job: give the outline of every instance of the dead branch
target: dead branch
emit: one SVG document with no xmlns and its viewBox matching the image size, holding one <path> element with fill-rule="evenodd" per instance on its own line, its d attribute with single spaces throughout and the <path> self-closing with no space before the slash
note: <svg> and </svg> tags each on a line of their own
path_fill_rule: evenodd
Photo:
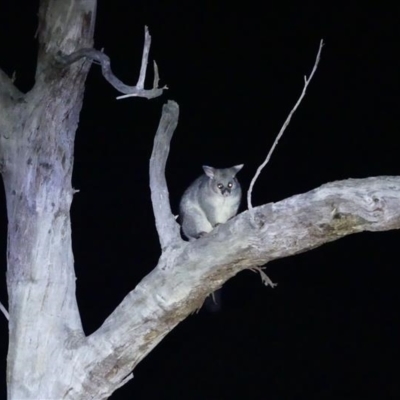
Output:
<svg viewBox="0 0 400 400">
<path fill-rule="evenodd" d="M 252 191 L 255 183 L 262 170 L 266 165 L 269 161 L 279 141 L 286 129 L 289 124 L 292 117 L 294 113 L 297 109 L 306 93 L 306 90 L 309 84 L 312 79 L 314 74 L 317 69 L 320 59 L 321 51 L 324 44 L 322 39 L 320 42 L 319 48 L 313 68 L 309 78 L 306 76 L 304 76 L 304 85 L 303 90 L 298 100 L 288 116 L 276 138 L 266 158 L 262 164 L 258 168 L 255 175 L 251 181 L 247 194 L 247 205 L 249 210 L 253 209 L 252 203 L 251 201 Z"/>
<path fill-rule="evenodd" d="M 140 90 L 144 90 L 144 86 L 147 68 L 148 63 L 148 59 L 151 43 L 151 37 L 147 26 L 145 26 L 145 37 L 143 50 L 141 66 L 140 72 L 138 80 L 136 87 Z M 156 75 L 156 70 L 155 73 Z"/>
<path fill-rule="evenodd" d="M 267 267 L 253 267 L 248 269 L 252 271 L 252 272 L 259 273 L 261 278 L 262 283 L 266 286 L 271 286 L 269 287 L 273 288 L 278 285 L 276 284 L 278 283 L 274 283 L 263 270 L 264 269 Z"/>
<path fill-rule="evenodd" d="M 160 96 L 167 87 L 158 88 L 159 79 L 158 72 L 158 68 L 154 67 L 154 85 L 152 89 L 148 90 L 144 89 L 144 84 L 147 70 L 148 58 L 151 42 L 151 38 L 147 26 L 145 28 L 145 38 L 140 72 L 137 85 L 133 86 L 126 85 L 113 74 L 110 64 L 110 58 L 101 51 L 96 50 L 92 48 L 84 48 L 67 55 L 59 53 L 56 58 L 58 63 L 62 64 L 64 66 L 68 66 L 85 57 L 101 64 L 103 77 L 119 92 L 125 95 L 117 97 L 117 99 L 128 97 L 141 97 L 151 99 Z"/>
<path fill-rule="evenodd" d="M 171 139 L 178 123 L 179 111 L 179 107 L 176 102 L 170 101 L 163 106 L 161 118 L 154 141 L 152 154 L 150 160 L 150 179 L 151 197 L 157 230 L 162 248 L 163 250 L 175 242 L 181 240 L 179 232 L 180 228 L 171 210 L 170 206 L 168 189 L 165 177 L 165 167 L 169 152 Z"/>
</svg>

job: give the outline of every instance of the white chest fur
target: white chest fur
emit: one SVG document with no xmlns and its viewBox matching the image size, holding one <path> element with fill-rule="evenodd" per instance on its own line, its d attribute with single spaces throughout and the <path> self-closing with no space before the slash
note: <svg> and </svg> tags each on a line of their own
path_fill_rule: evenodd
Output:
<svg viewBox="0 0 400 400">
<path fill-rule="evenodd" d="M 213 199 L 213 203 L 216 222 L 221 224 L 226 222 L 233 216 L 234 216 L 237 210 L 238 203 L 238 199 L 234 196 L 222 197 L 224 196 L 215 196 Z"/>
</svg>

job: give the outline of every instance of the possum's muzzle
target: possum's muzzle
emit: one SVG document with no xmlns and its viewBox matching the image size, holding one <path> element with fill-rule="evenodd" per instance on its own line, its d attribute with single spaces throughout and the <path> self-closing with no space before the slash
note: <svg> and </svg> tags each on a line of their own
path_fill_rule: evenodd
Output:
<svg viewBox="0 0 400 400">
<path fill-rule="evenodd" d="M 221 188 L 221 193 L 224 197 L 228 197 L 231 193 L 231 189 L 227 188 L 223 188 L 222 190 Z"/>
</svg>

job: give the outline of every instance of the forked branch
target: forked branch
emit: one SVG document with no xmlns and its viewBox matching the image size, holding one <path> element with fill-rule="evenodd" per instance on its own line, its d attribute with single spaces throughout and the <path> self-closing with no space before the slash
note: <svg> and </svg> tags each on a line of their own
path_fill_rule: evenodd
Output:
<svg viewBox="0 0 400 400">
<path fill-rule="evenodd" d="M 303 90 L 298 100 L 288 116 L 276 138 L 266 158 L 262 164 L 258 168 L 255 175 L 251 181 L 247 194 L 247 205 L 249 210 L 253 209 L 252 203 L 251 201 L 252 191 L 255 183 L 262 170 L 266 165 L 269 161 L 279 141 L 286 129 L 290 122 L 293 115 L 297 109 L 300 104 L 306 93 L 306 90 L 316 71 L 320 60 L 321 51 L 324 44 L 321 39 L 315 62 L 311 73 L 309 77 L 304 76 L 304 85 Z"/>
<path fill-rule="evenodd" d="M 221 286 L 224 282 L 245 268 L 260 272 L 264 283 L 270 286 L 275 286 L 259 267 L 273 260 L 294 255 L 309 250 L 351 234 L 364 231 L 382 231 L 400 228 L 400 177 L 375 177 L 366 179 L 348 180 L 329 183 L 306 193 L 296 195 L 276 203 L 255 207 L 253 212 L 246 211 L 216 228 L 206 236 L 190 243 L 182 241 L 175 246 L 175 252 L 162 255 L 158 264 L 124 299 L 99 329 L 87 338 L 87 345 L 78 351 L 77 358 L 82 361 L 80 387 L 91 388 L 91 398 L 102 398 L 98 392 L 111 393 L 135 367 L 176 325 L 201 306 L 206 296 Z M 171 268 L 163 268 L 165 255 L 170 258 Z M 76 399 L 78 393 L 74 387 L 67 399 Z"/>
<path fill-rule="evenodd" d="M 157 65 L 154 62 L 154 83 L 153 88 L 148 90 L 144 89 L 144 84 L 146 76 L 149 52 L 150 51 L 151 39 L 147 26 L 145 28 L 145 38 L 140 72 L 137 84 L 134 86 L 130 86 L 125 84 L 114 75 L 111 69 L 109 57 L 101 51 L 96 50 L 92 48 L 84 48 L 68 55 L 58 54 L 57 61 L 62 65 L 67 66 L 85 57 L 97 62 L 101 65 L 103 77 L 117 90 L 125 95 L 117 97 L 117 99 L 128 97 L 141 97 L 151 99 L 160 96 L 167 87 L 166 86 L 161 88 L 158 87 L 159 78 Z"/>
</svg>

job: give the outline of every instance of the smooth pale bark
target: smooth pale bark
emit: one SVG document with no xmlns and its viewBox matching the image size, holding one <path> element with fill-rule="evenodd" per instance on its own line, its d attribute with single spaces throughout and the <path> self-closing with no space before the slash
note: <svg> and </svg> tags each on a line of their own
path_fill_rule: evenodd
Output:
<svg viewBox="0 0 400 400">
<path fill-rule="evenodd" d="M 83 48 L 88 49 L 92 45 L 96 0 L 43 0 L 40 7 L 38 32 L 40 44 L 35 86 L 27 95 L 19 92 L 8 77 L 0 70 L 0 166 L 6 193 L 8 222 L 7 279 L 10 317 L 9 326 L 10 336 L 7 368 L 8 400 L 35 399 L 105 399 L 132 377 L 131 371 L 177 324 L 202 305 L 204 298 L 241 270 L 261 266 L 272 260 L 305 251 L 356 232 L 396 229 L 400 228 L 400 177 L 380 177 L 329 183 L 309 192 L 272 204 L 255 207 L 220 226 L 204 237 L 190 243 L 181 240 L 178 224 L 171 213 L 164 172 L 171 140 L 178 118 L 178 104 L 171 102 L 166 103 L 155 139 L 150 164 L 151 196 L 162 252 L 158 265 L 132 290 L 98 330 L 86 338 L 83 332 L 75 295 L 75 277 L 71 245 L 70 208 L 73 195 L 71 184 L 74 141 L 89 63 L 78 59 L 69 66 L 59 52 L 68 55 Z M 140 87 L 133 90 L 132 94 L 150 97 L 160 92 L 147 92 Z"/>
<path fill-rule="evenodd" d="M 68 375 L 64 365 L 72 364 L 73 354 L 66 350 L 71 336 L 84 337 L 75 295 L 75 279 L 69 211 L 73 195 L 71 180 L 73 161 L 74 139 L 82 103 L 84 84 L 90 63 L 81 61 L 66 69 L 56 68 L 53 56 L 59 51 L 70 53 L 80 47 L 90 47 L 92 43 L 96 6 L 96 1 L 49 1 L 41 1 L 38 30 L 39 50 L 35 86 L 26 94 L 18 93 L 3 72 L 1 82 L 7 82 L 7 91 L 2 91 L 0 113 L 0 156 L 6 199 L 8 222 L 7 281 L 9 299 L 9 349 L 7 361 L 8 399 L 61 399 L 70 386 L 57 381 L 58 376 Z"/>
</svg>

